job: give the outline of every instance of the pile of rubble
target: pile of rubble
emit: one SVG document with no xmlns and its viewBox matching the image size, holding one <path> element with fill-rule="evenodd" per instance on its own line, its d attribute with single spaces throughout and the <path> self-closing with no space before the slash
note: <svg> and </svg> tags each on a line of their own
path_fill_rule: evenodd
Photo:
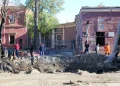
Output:
<svg viewBox="0 0 120 86">
<path fill-rule="evenodd" d="M 103 69 L 104 65 L 103 62 L 105 61 L 106 57 L 105 55 L 99 54 L 89 53 L 91 54 L 86 54 L 79 56 L 75 56 L 61 55 L 53 57 L 52 56 L 48 56 L 44 57 L 39 60 L 35 62 L 34 67 L 35 68 L 39 71 L 41 72 L 45 72 L 49 73 L 47 72 L 53 72 L 51 73 L 55 72 L 59 72 L 57 71 L 62 72 L 77 72 L 78 69 L 90 71 L 88 72 L 96 72 L 98 70 Z"/>
<path fill-rule="evenodd" d="M 0 67 L 1 71 L 14 73 L 14 74 L 22 72 L 20 71 L 25 71 L 25 73 L 31 73 L 32 71 L 31 61 L 29 59 L 25 59 L 23 60 L 17 59 L 13 61 L 8 59 L 9 58 L 4 58 L 0 59 Z"/>
<path fill-rule="evenodd" d="M 63 55 L 49 56 L 40 57 L 36 59 L 35 60 L 33 66 L 33 68 L 37 69 L 39 72 L 46 73 L 63 72 L 77 72 L 79 70 L 86 70 L 90 72 L 97 72 L 99 70 L 104 70 L 104 69 L 106 65 L 107 64 L 104 64 L 105 59 L 106 61 L 106 56 L 101 54 L 89 53 L 90 54 L 85 54 L 78 56 Z M 25 71 L 27 73 L 31 73 L 32 69 L 31 61 L 29 57 L 28 58 L 24 58 L 24 60 L 14 60 L 16 61 L 5 60 L 5 59 L 1 61 L 1 64 L 4 65 L 4 66 L 6 70 L 11 72 L 14 73 L 19 73 L 21 71 Z"/>
<path fill-rule="evenodd" d="M 33 68 L 34 68 L 43 73 L 50 73 L 59 72 L 63 72 L 64 71 L 66 67 L 66 63 L 61 59 L 58 57 L 44 56 L 46 57 L 43 57 L 36 61 L 35 62 L 33 66 Z"/>
<path fill-rule="evenodd" d="M 96 71 L 102 69 L 103 71 L 104 65 L 104 61 L 106 60 L 106 56 L 101 54 L 89 53 L 90 54 L 85 54 L 75 58 L 69 65 L 68 69 L 66 70 L 71 71 L 72 70 L 73 71 L 77 71 L 78 69 L 90 71 L 88 72 L 98 72 Z"/>
</svg>

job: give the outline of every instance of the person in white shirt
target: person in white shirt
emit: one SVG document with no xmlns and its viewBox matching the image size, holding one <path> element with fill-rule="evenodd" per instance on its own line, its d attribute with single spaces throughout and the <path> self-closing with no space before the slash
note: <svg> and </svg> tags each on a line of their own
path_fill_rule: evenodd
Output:
<svg viewBox="0 0 120 86">
<path fill-rule="evenodd" d="M 99 44 L 97 44 L 95 48 L 96 53 L 99 54 L 100 48 Z"/>
</svg>

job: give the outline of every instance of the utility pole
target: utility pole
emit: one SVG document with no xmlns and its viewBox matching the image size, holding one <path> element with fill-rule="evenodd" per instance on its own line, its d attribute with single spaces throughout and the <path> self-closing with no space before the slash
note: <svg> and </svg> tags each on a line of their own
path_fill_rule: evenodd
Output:
<svg viewBox="0 0 120 86">
<path fill-rule="evenodd" d="M 37 49 L 38 43 L 38 0 L 33 0 L 35 1 L 35 5 L 34 18 L 34 49 Z"/>
</svg>

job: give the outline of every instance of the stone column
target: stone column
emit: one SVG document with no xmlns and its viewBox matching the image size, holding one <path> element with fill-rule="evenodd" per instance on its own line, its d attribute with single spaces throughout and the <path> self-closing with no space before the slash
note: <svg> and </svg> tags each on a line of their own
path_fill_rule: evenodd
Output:
<svg viewBox="0 0 120 86">
<path fill-rule="evenodd" d="M 52 36 L 51 40 L 52 38 L 51 42 L 52 46 L 51 44 L 51 48 L 55 48 L 55 31 L 54 33 L 55 30 L 53 28 L 52 32 Z"/>
<path fill-rule="evenodd" d="M 62 43 L 64 46 L 65 43 L 65 24 L 62 32 Z"/>
</svg>

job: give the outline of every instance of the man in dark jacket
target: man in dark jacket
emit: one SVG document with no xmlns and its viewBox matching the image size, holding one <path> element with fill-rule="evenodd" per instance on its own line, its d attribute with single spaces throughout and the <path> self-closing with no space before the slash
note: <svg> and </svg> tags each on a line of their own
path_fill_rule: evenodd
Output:
<svg viewBox="0 0 120 86">
<path fill-rule="evenodd" d="M 40 56 L 44 56 L 44 51 L 45 49 L 43 44 L 41 43 L 39 48 L 40 54 Z"/>
<path fill-rule="evenodd" d="M 87 40 L 85 43 L 85 49 L 84 54 L 87 53 L 89 53 L 89 44 Z"/>
</svg>

